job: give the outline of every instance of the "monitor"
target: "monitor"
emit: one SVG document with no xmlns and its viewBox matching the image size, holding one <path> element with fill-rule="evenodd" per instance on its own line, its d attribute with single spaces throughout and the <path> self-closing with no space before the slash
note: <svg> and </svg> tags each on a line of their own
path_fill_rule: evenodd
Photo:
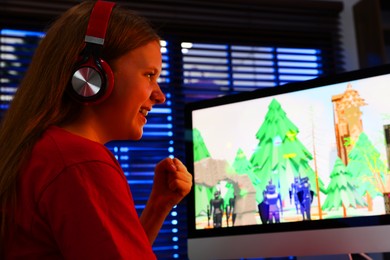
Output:
<svg viewBox="0 0 390 260">
<path fill-rule="evenodd" d="M 390 189 L 390 65 L 343 73 L 302 82 L 289 83 L 282 86 L 225 96 L 186 104 L 185 110 L 186 160 L 188 169 L 193 175 L 194 186 L 189 196 L 188 207 L 188 255 L 190 259 L 226 259 L 272 257 L 383 252 L 390 252 L 388 237 L 390 233 L 390 219 L 388 202 Z"/>
</svg>

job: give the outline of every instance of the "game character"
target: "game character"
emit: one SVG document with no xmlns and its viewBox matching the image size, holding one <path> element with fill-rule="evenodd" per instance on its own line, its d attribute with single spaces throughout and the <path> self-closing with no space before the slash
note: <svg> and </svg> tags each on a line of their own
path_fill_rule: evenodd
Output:
<svg viewBox="0 0 390 260">
<path fill-rule="evenodd" d="M 272 179 L 267 186 L 264 195 L 269 206 L 269 215 L 268 222 L 271 223 L 279 223 L 280 221 L 280 217 L 281 199 L 280 194 L 276 191 L 276 187 L 273 183 L 272 185 Z"/>
<path fill-rule="evenodd" d="M 214 228 L 218 228 L 222 227 L 222 217 L 224 209 L 224 202 L 223 198 L 220 197 L 220 192 L 218 191 L 217 190 L 214 194 L 214 199 L 211 199 L 210 202 L 210 210 L 211 214 L 213 217 L 213 226 Z"/>
<path fill-rule="evenodd" d="M 311 220 L 311 204 L 313 199 L 314 193 L 310 188 L 310 185 L 308 177 L 303 177 L 305 178 L 301 178 L 301 182 L 299 186 L 299 190 L 297 195 L 300 202 L 300 207 L 303 220 Z"/>
<path fill-rule="evenodd" d="M 300 203 L 298 198 L 298 194 L 300 185 L 300 178 L 295 176 L 294 181 L 291 185 L 289 192 L 290 198 L 290 204 L 292 204 L 292 198 L 294 201 L 295 206 L 296 210 L 296 212 L 298 215 L 300 207 Z"/>
<path fill-rule="evenodd" d="M 260 217 L 261 220 L 263 224 L 272 223 L 280 223 L 281 200 L 280 194 L 276 191 L 276 186 L 272 184 L 272 180 L 268 182 L 270 184 L 266 186 L 266 190 L 262 193 L 264 198 L 262 202 L 258 204 L 258 210 Z"/>
</svg>

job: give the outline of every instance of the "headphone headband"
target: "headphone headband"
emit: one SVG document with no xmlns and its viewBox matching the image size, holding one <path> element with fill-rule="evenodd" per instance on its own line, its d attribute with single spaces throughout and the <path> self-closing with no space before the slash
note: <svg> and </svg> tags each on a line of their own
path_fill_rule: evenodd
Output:
<svg viewBox="0 0 390 260">
<path fill-rule="evenodd" d="M 109 21 L 110 15 L 115 3 L 111 2 L 103 1 L 97 1 L 93 8 L 90 16 L 86 34 L 85 39 L 85 43 L 92 43 L 96 44 L 103 45 Z"/>
</svg>

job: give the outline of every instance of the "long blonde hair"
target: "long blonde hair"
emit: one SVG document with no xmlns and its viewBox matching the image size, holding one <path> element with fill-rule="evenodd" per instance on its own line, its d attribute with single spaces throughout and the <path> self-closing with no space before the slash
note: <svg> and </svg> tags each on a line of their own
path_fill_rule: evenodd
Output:
<svg viewBox="0 0 390 260">
<path fill-rule="evenodd" d="M 28 159 L 34 145 L 48 126 L 55 125 L 70 121 L 77 113 L 82 105 L 72 100 L 67 94 L 66 89 L 77 59 L 84 46 L 84 39 L 89 17 L 95 1 L 85 1 L 67 11 L 55 21 L 49 29 L 37 48 L 28 70 L 16 93 L 9 109 L 1 125 L 0 134 L 0 243 L 5 234 L 7 226 L 12 219 L 12 215 L 17 203 L 17 186 L 19 173 L 23 163 Z M 111 14 L 104 45 L 100 56 L 110 64 L 115 59 L 136 48 L 144 45 L 152 41 L 158 41 L 159 37 L 146 20 L 134 13 L 116 5 Z"/>
</svg>

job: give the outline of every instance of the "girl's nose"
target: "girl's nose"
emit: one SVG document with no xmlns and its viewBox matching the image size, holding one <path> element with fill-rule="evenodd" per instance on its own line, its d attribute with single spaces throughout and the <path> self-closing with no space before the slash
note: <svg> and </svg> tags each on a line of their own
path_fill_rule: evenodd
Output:
<svg viewBox="0 0 390 260">
<path fill-rule="evenodd" d="M 160 104 L 164 103 L 166 99 L 165 95 L 162 91 L 160 87 L 157 84 L 157 88 L 156 90 L 152 92 L 151 96 L 151 100 L 155 102 L 156 104 Z"/>
</svg>

